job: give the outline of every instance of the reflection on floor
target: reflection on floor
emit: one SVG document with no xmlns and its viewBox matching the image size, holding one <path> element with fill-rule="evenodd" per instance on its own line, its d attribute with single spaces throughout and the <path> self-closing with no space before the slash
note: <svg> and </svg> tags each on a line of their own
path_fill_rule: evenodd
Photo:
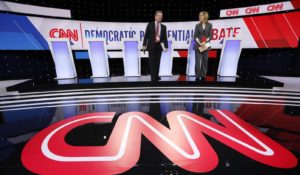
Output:
<svg viewBox="0 0 300 175">
<path fill-rule="evenodd" d="M 20 92 L 20 94 L 0 97 L 0 167 L 1 175 L 12 174 L 34 174 L 24 166 L 21 157 L 24 147 L 40 131 L 58 122 L 73 118 L 79 115 L 100 112 L 115 112 L 112 123 L 92 123 L 81 125 L 68 132 L 65 138 L 66 143 L 75 147 L 86 146 L 94 146 L 98 147 L 105 146 L 108 142 L 114 129 L 122 114 L 135 111 L 144 113 L 149 115 L 163 126 L 170 129 L 171 125 L 166 117 L 168 113 L 176 111 L 183 111 L 195 114 L 206 121 L 213 122 L 218 125 L 222 126 L 222 122 L 217 119 L 210 110 L 225 110 L 229 111 L 256 128 L 262 133 L 281 145 L 288 150 L 299 160 L 300 156 L 300 92 L 277 90 L 272 88 L 250 87 L 237 87 L 194 85 L 175 85 L 171 83 L 171 85 L 164 84 L 147 86 L 131 86 L 107 87 L 67 89 L 62 88 L 50 91 Z M 224 144 L 223 141 L 204 134 L 209 143 L 217 154 L 218 160 L 217 167 L 205 173 L 197 173 L 183 168 L 166 157 L 158 147 L 144 135 L 141 141 L 140 155 L 135 165 L 122 173 L 127 174 L 276 174 L 280 175 L 287 174 L 298 175 L 300 171 L 299 164 L 292 168 L 280 168 L 264 164 L 249 157 Z M 69 168 L 65 168 L 66 175 Z M 94 174 L 103 174 L 103 172 L 98 172 Z M 35 154 L 34 149 L 31 155 Z"/>
<path fill-rule="evenodd" d="M 262 76 L 265 78 L 276 81 L 283 83 L 285 85 L 282 87 L 280 87 L 286 90 L 288 89 L 296 91 L 300 91 L 300 77 L 286 77 L 270 76 Z"/>
</svg>

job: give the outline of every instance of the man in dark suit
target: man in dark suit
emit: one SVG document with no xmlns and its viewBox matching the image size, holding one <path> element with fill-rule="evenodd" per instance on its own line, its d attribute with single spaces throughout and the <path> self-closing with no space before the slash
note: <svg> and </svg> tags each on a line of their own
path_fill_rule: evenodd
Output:
<svg viewBox="0 0 300 175">
<path fill-rule="evenodd" d="M 160 62 L 162 51 L 166 51 L 168 50 L 167 31 L 166 26 L 162 24 L 161 23 L 163 15 L 162 11 L 156 11 L 155 14 L 155 21 L 153 22 L 148 23 L 145 33 L 143 43 L 143 50 L 148 50 L 149 52 L 149 67 L 151 75 L 151 81 L 156 81 L 160 80 L 159 76 L 159 72 Z"/>
</svg>

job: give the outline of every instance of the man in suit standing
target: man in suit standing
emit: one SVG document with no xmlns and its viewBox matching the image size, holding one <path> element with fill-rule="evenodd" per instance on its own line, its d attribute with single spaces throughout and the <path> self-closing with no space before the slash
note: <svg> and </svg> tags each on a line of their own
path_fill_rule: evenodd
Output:
<svg viewBox="0 0 300 175">
<path fill-rule="evenodd" d="M 144 51 L 147 50 L 149 51 L 149 67 L 151 75 L 151 81 L 156 81 L 160 80 L 159 73 L 160 62 L 162 51 L 166 51 L 168 50 L 167 31 L 166 26 L 162 24 L 161 23 L 163 15 L 162 11 L 156 11 L 155 14 L 155 21 L 153 22 L 148 23 L 145 33 L 143 42 L 143 46 L 142 48 Z"/>
</svg>

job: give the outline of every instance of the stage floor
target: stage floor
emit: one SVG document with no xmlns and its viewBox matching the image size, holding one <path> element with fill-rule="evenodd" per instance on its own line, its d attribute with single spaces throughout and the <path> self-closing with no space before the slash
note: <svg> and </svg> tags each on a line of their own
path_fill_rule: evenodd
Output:
<svg viewBox="0 0 300 175">
<path fill-rule="evenodd" d="M 148 82 L 149 77 L 137 77 L 127 81 L 123 78 L 107 78 L 81 80 L 77 79 L 60 82 L 39 83 L 31 81 L 24 82 L 7 89 L 19 93 L 0 97 L 0 169 L 1 175 L 22 174 L 139 174 L 166 174 L 170 175 L 183 174 L 252 174 L 299 175 L 300 169 L 298 162 L 300 158 L 300 92 L 282 89 L 277 91 L 273 86 L 282 86 L 282 83 L 259 78 L 245 80 L 241 78 L 234 81 L 218 81 L 216 77 L 208 77 L 205 82 L 195 82 L 192 77 L 178 76 L 155 83 Z M 55 158 L 50 152 L 55 152 L 62 155 Z M 49 150 L 44 152 L 45 148 L 45 140 L 50 136 L 46 146 Z M 86 120 L 86 123 L 74 123 Z M 182 119 L 178 115 L 187 117 Z"/>
<path fill-rule="evenodd" d="M 257 88 L 265 88 L 282 87 L 283 83 L 263 77 L 255 76 L 231 77 L 211 76 L 207 76 L 205 80 L 199 82 L 195 81 L 195 77 L 191 76 L 181 75 L 176 75 L 168 77 L 161 77 L 161 80 L 156 82 L 151 82 L 151 76 L 126 77 L 122 76 L 118 76 L 99 78 L 84 78 L 62 79 L 52 79 L 48 81 L 28 80 L 9 87 L 8 86 L 7 91 L 29 92 L 36 91 L 48 91 L 59 90 L 76 89 L 99 88 L 131 87 L 152 87 L 167 86 L 171 87 L 176 86 L 192 86 L 199 87 L 203 86 L 218 87 L 234 87 Z"/>
</svg>

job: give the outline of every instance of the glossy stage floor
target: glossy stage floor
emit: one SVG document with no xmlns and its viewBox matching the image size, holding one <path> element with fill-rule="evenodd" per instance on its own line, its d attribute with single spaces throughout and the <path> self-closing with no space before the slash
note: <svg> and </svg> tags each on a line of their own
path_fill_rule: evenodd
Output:
<svg viewBox="0 0 300 175">
<path fill-rule="evenodd" d="M 175 76 L 171 78 L 164 77 L 159 83 L 149 83 L 149 77 L 126 78 L 122 77 L 91 79 L 54 80 L 46 83 L 40 83 L 28 80 L 7 88 L 7 93 L 0 96 L 0 175 L 27 174 L 138 174 L 168 175 L 187 174 L 220 174 L 225 175 L 255 174 L 299 175 L 300 167 L 298 162 L 300 157 L 300 90 L 283 89 L 283 83 L 261 77 L 251 78 L 238 78 L 208 77 L 202 82 L 194 82 L 193 77 Z"/>
</svg>

